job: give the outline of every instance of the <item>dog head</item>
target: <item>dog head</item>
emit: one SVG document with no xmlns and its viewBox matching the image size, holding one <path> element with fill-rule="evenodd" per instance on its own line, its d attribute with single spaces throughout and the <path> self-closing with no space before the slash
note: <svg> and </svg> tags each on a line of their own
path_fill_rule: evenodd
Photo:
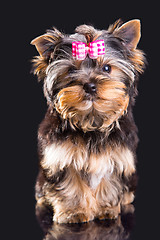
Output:
<svg viewBox="0 0 160 240">
<path fill-rule="evenodd" d="M 101 131 L 112 128 L 116 122 L 118 127 L 118 121 L 127 111 L 129 103 L 133 101 L 137 91 L 136 86 L 138 73 L 143 73 L 144 61 L 144 53 L 136 48 L 140 38 L 140 20 L 132 20 L 122 25 L 118 21 L 107 29 L 109 30 L 98 30 L 91 26 L 86 25 L 82 25 L 76 28 L 76 34 L 68 35 L 63 34 L 56 29 L 49 30 L 43 35 L 34 39 L 31 43 L 36 46 L 40 56 L 34 57 L 33 64 L 34 73 L 38 75 L 38 79 L 44 81 L 44 91 L 50 110 L 55 110 L 59 113 L 60 117 L 68 121 L 73 129 L 79 128 L 85 132 L 97 129 Z M 72 46 L 73 42 L 82 42 L 87 46 L 92 42 L 103 39 L 105 50 L 104 54 L 93 59 L 87 53 L 83 60 L 74 57 L 72 51 Z"/>
</svg>

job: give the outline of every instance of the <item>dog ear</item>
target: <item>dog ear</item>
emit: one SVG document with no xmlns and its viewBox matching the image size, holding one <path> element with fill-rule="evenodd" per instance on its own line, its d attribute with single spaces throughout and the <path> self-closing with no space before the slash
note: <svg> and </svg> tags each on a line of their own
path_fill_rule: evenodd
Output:
<svg viewBox="0 0 160 240">
<path fill-rule="evenodd" d="M 36 47 L 38 52 L 39 52 L 40 56 L 48 57 L 49 56 L 51 51 L 53 50 L 55 45 L 63 38 L 63 34 L 60 32 L 55 28 L 52 29 L 54 30 L 48 30 L 46 34 L 40 36 L 32 40 L 31 43 L 32 45 L 36 45 L 34 46 Z"/>
<path fill-rule="evenodd" d="M 117 38 L 121 40 L 122 44 L 124 44 L 131 54 L 130 54 L 129 58 L 137 71 L 137 72 L 142 73 L 144 69 L 146 64 L 146 60 L 145 55 L 142 50 L 137 49 L 137 45 L 140 39 L 141 35 L 141 27 L 140 20 L 137 19 L 129 21 L 121 25 L 121 21 L 119 18 L 113 25 L 109 26 L 108 32 L 111 34 L 112 34 Z"/>
<path fill-rule="evenodd" d="M 49 30 L 46 32 L 47 33 L 36 38 L 31 41 L 31 44 L 35 46 L 39 54 L 39 56 L 37 56 L 32 60 L 33 64 L 33 67 L 32 72 L 37 75 L 39 80 L 44 79 L 46 69 L 49 63 L 49 60 L 54 51 L 55 46 L 62 40 L 63 36 L 64 35 L 55 28 L 51 29 L 53 30 Z"/>
<path fill-rule="evenodd" d="M 132 50 L 136 48 L 141 36 L 141 32 L 140 28 L 141 28 L 140 20 L 136 19 L 134 20 L 132 20 L 125 23 L 121 26 L 114 29 L 113 34 L 120 39 L 121 39 L 123 43 L 124 43 L 127 48 Z"/>
</svg>

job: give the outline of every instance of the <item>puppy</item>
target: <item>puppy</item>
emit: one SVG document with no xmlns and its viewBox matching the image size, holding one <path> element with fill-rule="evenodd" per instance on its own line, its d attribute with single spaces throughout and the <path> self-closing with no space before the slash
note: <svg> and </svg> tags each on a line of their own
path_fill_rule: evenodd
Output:
<svg viewBox="0 0 160 240">
<path fill-rule="evenodd" d="M 33 71 L 44 84 L 44 94 L 47 100 L 48 108 L 44 119 L 40 125 L 38 132 L 38 147 L 40 162 L 40 169 L 36 184 L 37 216 L 41 209 L 51 209 L 53 213 L 53 221 L 60 223 L 74 223 L 91 221 L 96 218 L 101 219 L 116 219 L 124 206 L 133 202 L 136 183 L 136 149 L 138 141 L 137 130 L 133 117 L 132 111 L 137 93 L 138 74 L 143 72 L 145 64 L 144 53 L 136 48 L 140 38 L 140 20 L 132 20 L 123 24 L 119 21 L 112 25 L 106 30 L 97 30 L 93 26 L 83 25 L 77 27 L 74 34 L 69 35 L 63 34 L 54 28 L 48 31 L 43 35 L 36 38 L 31 42 L 38 51 L 39 55 L 33 59 Z"/>
</svg>

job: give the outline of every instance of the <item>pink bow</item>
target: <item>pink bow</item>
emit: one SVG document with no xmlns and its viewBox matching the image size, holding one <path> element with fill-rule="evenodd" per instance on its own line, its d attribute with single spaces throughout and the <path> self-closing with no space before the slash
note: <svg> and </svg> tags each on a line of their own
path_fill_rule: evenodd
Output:
<svg viewBox="0 0 160 240">
<path fill-rule="evenodd" d="M 105 53 L 105 51 L 104 40 L 95 40 L 97 41 L 90 42 L 88 46 L 87 45 L 86 43 L 80 42 L 78 41 L 72 42 L 72 55 L 75 59 L 80 60 L 84 60 L 86 57 L 88 53 L 91 59 L 96 59 L 98 56 L 106 54 Z"/>
</svg>

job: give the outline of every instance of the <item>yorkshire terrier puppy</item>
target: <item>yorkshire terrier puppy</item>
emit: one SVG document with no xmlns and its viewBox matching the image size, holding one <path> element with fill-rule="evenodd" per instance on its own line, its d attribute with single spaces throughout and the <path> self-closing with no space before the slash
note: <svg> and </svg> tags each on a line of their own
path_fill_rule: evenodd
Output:
<svg viewBox="0 0 160 240">
<path fill-rule="evenodd" d="M 140 38 L 140 20 L 132 20 L 123 24 L 119 21 L 109 27 L 108 30 L 97 30 L 93 26 L 83 25 L 76 27 L 75 34 L 69 35 L 63 34 L 54 28 L 48 31 L 43 35 L 36 38 L 31 42 L 37 49 L 40 55 L 33 59 L 33 71 L 44 84 L 44 94 L 47 100 L 48 109 L 44 119 L 40 125 L 38 133 L 38 147 L 40 162 L 40 171 L 37 179 L 36 190 L 37 209 L 51 208 L 53 212 L 53 221 L 60 223 L 73 223 L 90 221 L 96 218 L 101 219 L 116 219 L 124 206 L 133 202 L 136 183 L 136 149 L 138 141 L 137 130 L 133 117 L 132 110 L 137 92 L 138 75 L 143 72 L 145 63 L 144 53 L 136 48 Z"/>
</svg>

